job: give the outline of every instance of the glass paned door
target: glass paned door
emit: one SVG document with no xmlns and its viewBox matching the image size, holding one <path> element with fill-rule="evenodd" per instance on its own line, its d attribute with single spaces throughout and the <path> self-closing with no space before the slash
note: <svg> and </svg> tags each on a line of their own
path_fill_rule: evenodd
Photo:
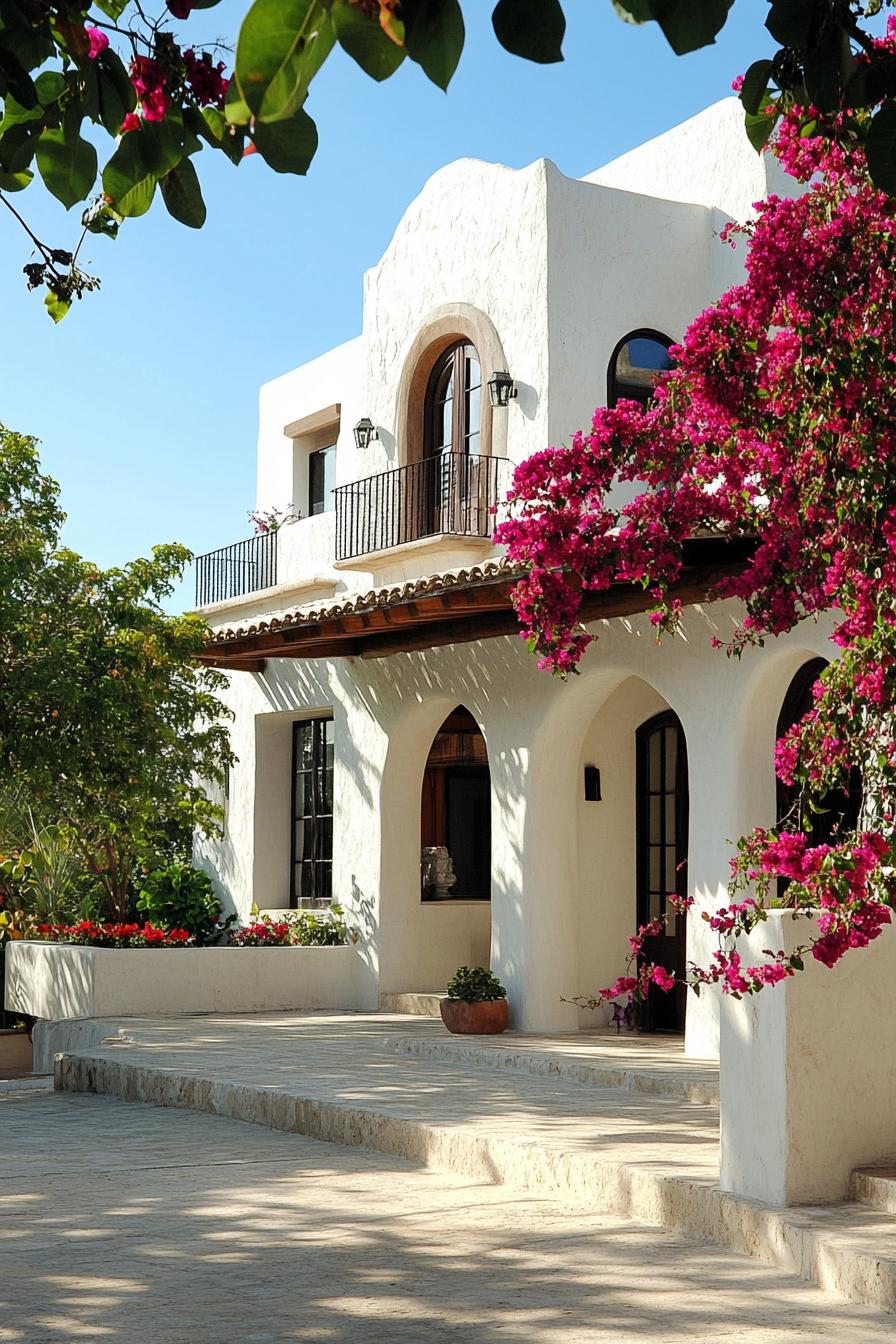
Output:
<svg viewBox="0 0 896 1344">
<path fill-rule="evenodd" d="M 327 904 L 332 898 L 333 786 L 333 721 L 330 717 L 294 722 L 292 748 L 292 839 L 290 903 L 292 907 Z"/>
<path fill-rule="evenodd" d="M 661 918 L 664 931 L 643 941 L 643 961 L 654 962 L 678 973 L 684 972 L 686 951 L 686 917 L 675 910 L 667 897 L 687 894 L 688 788 L 686 748 L 683 731 L 676 715 L 669 710 L 644 723 L 636 733 L 636 789 L 637 795 L 636 840 L 637 853 L 636 876 L 637 889 L 636 912 L 638 926 Z M 685 990 L 679 986 L 668 995 L 652 986 L 640 1021 L 643 1030 L 684 1030 Z"/>
</svg>

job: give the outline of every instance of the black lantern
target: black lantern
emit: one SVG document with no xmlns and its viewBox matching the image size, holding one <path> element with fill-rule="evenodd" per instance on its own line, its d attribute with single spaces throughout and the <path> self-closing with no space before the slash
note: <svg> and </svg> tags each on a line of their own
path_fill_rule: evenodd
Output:
<svg viewBox="0 0 896 1344">
<path fill-rule="evenodd" d="M 490 404 L 494 407 L 507 407 L 511 398 L 517 398 L 517 386 L 507 371 L 496 371 L 488 381 L 487 385 L 489 394 Z"/>
<path fill-rule="evenodd" d="M 376 427 L 368 417 L 363 417 L 355 426 L 353 432 L 356 447 L 360 450 L 366 449 L 372 440 L 377 437 L 376 432 Z"/>
</svg>

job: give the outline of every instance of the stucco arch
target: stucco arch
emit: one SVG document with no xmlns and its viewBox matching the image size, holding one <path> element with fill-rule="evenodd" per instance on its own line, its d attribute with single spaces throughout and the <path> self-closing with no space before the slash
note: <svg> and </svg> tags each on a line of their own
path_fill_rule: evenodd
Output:
<svg viewBox="0 0 896 1344">
<path fill-rule="evenodd" d="M 470 700 L 442 692 L 407 706 L 391 724 L 380 784 L 379 813 L 381 832 L 381 857 L 379 903 L 380 941 L 380 993 L 442 990 L 455 969 L 462 964 L 489 964 L 490 914 L 488 901 L 421 902 L 420 882 L 420 808 L 424 771 L 434 737 L 449 714 L 460 706 L 470 711 L 483 735 L 491 767 L 491 751 L 478 706 Z"/>
<path fill-rule="evenodd" d="M 506 457 L 507 435 L 507 411 L 495 414 L 484 387 L 494 372 L 508 368 L 500 337 L 492 321 L 484 312 L 466 303 L 443 304 L 431 311 L 416 334 L 405 357 L 398 386 L 394 420 L 396 432 L 398 466 L 403 466 L 421 460 L 423 453 L 424 402 L 430 374 L 437 359 L 450 346 L 459 339 L 469 340 L 476 348 L 481 362 L 483 390 L 480 449 L 483 455 Z"/>
</svg>

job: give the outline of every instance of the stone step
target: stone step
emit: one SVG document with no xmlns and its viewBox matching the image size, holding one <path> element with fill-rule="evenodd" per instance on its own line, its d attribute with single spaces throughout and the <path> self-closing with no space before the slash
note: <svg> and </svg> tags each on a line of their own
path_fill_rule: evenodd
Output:
<svg viewBox="0 0 896 1344">
<path fill-rule="evenodd" d="M 473 1037 L 440 1039 L 420 1036 L 399 1037 L 388 1041 L 388 1048 L 399 1054 L 444 1061 L 467 1067 L 494 1070 L 514 1070 L 567 1083 L 618 1089 L 655 1096 L 663 1096 L 717 1107 L 720 1100 L 717 1066 L 677 1062 L 664 1071 L 596 1060 L 589 1060 L 585 1052 L 572 1045 L 567 1056 L 555 1048 L 541 1050 L 523 1039 L 510 1035 L 487 1041 Z"/>
<path fill-rule="evenodd" d="M 674 1165 L 663 1169 L 661 1144 L 652 1160 L 626 1161 L 617 1145 L 603 1153 L 599 1130 L 587 1147 L 572 1148 L 553 1140 L 550 1127 L 540 1139 L 487 1127 L 413 1117 L 400 1101 L 352 1104 L 330 1092 L 321 1077 L 306 1085 L 235 1081 L 214 1070 L 127 1063 L 127 1046 L 103 1052 L 56 1055 L 54 1083 L 55 1089 L 111 1095 L 127 1101 L 198 1110 L 340 1144 L 363 1147 L 478 1180 L 490 1180 L 600 1212 L 624 1216 L 646 1226 L 661 1226 L 699 1241 L 713 1241 L 777 1266 L 838 1296 L 889 1312 L 896 1312 L 896 1220 L 857 1202 L 833 1206 L 780 1209 L 725 1194 L 712 1179 L 683 1175 Z M 671 1110 L 669 1124 L 681 1122 Z"/>
<path fill-rule="evenodd" d="M 871 1208 L 888 1213 L 896 1213 L 896 1166 L 858 1168 L 852 1172 L 850 1182 L 850 1193 L 855 1200 Z"/>
<path fill-rule="evenodd" d="M 446 994 L 446 990 L 427 992 L 404 992 L 384 993 L 379 995 L 379 1010 L 384 1013 L 399 1014 L 438 1019 L 440 1015 L 439 1003 Z"/>
</svg>

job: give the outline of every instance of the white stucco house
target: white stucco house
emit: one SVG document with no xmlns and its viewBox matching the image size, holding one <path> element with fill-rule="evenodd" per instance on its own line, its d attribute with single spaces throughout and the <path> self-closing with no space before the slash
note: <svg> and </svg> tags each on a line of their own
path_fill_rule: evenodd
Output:
<svg viewBox="0 0 896 1344">
<path fill-rule="evenodd" d="M 518 634 L 509 596 L 514 577 L 489 535 L 513 463 L 583 427 L 608 396 L 648 396 L 653 373 L 694 316 L 740 276 L 744 257 L 717 239 L 724 222 L 749 216 L 753 201 L 786 186 L 774 162 L 749 148 L 733 98 L 578 181 L 543 159 L 520 171 L 467 159 L 438 171 L 407 209 L 380 263 L 365 275 L 361 334 L 261 388 L 256 507 L 300 511 L 301 520 L 199 559 L 196 603 L 214 631 L 205 658 L 228 672 L 234 751 L 222 838 L 197 842 L 198 858 L 238 913 L 339 901 L 360 933 L 353 1007 L 375 1007 L 381 995 L 442 989 L 459 963 L 490 964 L 508 988 L 513 1025 L 534 1031 L 569 1031 L 603 1020 L 564 1001 L 608 983 L 621 972 L 636 922 L 661 911 L 669 889 L 688 890 L 699 902 L 688 921 L 670 916 L 662 956 L 705 956 L 709 934 L 698 910 L 724 900 L 730 839 L 777 814 L 772 744 L 832 648 L 820 623 L 731 662 L 711 648 L 711 635 L 731 628 L 733 608 L 699 601 L 719 556 L 694 543 L 694 594 L 681 637 L 657 645 L 639 594 L 620 587 L 588 612 L 599 638 L 570 684 L 540 673 Z M 651 1026 L 685 1033 L 689 1052 L 713 1055 L 718 1043 L 719 1002 L 707 993 L 698 1000 L 656 999 Z M 440 882 L 422 850 L 446 847 L 455 880 Z"/>
</svg>

